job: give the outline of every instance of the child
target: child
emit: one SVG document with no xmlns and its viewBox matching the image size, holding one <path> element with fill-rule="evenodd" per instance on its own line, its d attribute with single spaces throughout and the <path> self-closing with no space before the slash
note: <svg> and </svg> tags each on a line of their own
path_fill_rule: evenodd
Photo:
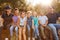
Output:
<svg viewBox="0 0 60 40">
<path fill-rule="evenodd" d="M 3 25 L 3 19 L 0 14 L 0 27 L 4 26 Z"/>
<path fill-rule="evenodd" d="M 10 27 L 10 35 L 11 37 L 13 36 L 13 31 L 15 27 L 15 31 L 16 31 L 16 39 L 18 37 L 18 28 L 19 26 L 18 25 L 19 25 L 19 17 L 18 17 L 19 10 L 16 7 L 14 11 L 14 16 L 12 18 L 13 19 L 12 26 Z M 17 40 L 17 39 L 16 40 Z"/>
<path fill-rule="evenodd" d="M 32 40 L 32 17 L 31 16 L 32 12 L 30 11 L 28 11 L 27 14 L 27 22 L 28 34 L 29 32 L 28 36 L 30 36 L 30 40 Z"/>
<path fill-rule="evenodd" d="M 20 23 L 19 34 L 19 40 L 23 40 L 24 39 L 25 40 L 26 40 L 26 33 L 25 35 L 26 29 L 26 19 L 27 21 L 25 14 L 24 10 L 23 12 L 22 10 L 20 17 Z M 22 37 L 23 35 L 23 39 L 20 39 L 22 38 Z"/>
<path fill-rule="evenodd" d="M 39 37 L 38 25 L 38 21 L 37 14 L 36 12 L 33 12 L 33 25 L 32 23 L 35 34 L 35 38 Z"/>
<path fill-rule="evenodd" d="M 47 25 L 48 24 L 48 20 L 47 16 L 44 15 L 44 13 L 41 13 L 41 14 L 38 19 L 39 19 L 39 24 L 41 31 L 43 38 L 46 39 L 46 37 L 44 33 L 44 29 Z"/>
<path fill-rule="evenodd" d="M 1 35 L 3 24 L 3 19 L 0 14 L 0 40 L 3 40 L 1 39 Z"/>
</svg>

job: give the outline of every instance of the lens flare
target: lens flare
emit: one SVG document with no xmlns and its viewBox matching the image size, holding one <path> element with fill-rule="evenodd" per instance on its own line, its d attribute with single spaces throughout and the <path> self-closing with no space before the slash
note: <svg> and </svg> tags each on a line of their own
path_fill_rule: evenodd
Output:
<svg viewBox="0 0 60 40">
<path fill-rule="evenodd" d="M 26 3 L 29 4 L 33 5 L 34 6 L 38 4 L 45 5 L 43 6 L 51 5 L 52 1 L 53 0 L 26 0 Z"/>
</svg>

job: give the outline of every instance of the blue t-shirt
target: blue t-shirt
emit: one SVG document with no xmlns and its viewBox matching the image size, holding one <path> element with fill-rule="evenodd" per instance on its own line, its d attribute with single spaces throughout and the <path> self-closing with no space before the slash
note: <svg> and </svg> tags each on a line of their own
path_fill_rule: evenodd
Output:
<svg viewBox="0 0 60 40">
<path fill-rule="evenodd" d="M 37 17 L 33 17 L 34 25 L 34 26 L 38 26 L 38 18 Z"/>
</svg>

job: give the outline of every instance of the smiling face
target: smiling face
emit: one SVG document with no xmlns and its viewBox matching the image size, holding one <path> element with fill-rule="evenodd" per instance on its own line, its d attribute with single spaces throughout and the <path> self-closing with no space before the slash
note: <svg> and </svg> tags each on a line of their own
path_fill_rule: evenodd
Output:
<svg viewBox="0 0 60 40">
<path fill-rule="evenodd" d="M 7 14 L 10 14 L 11 13 L 11 9 L 6 9 Z"/>
<path fill-rule="evenodd" d="M 27 17 L 29 18 L 31 16 L 30 13 L 27 13 Z"/>
<path fill-rule="evenodd" d="M 43 14 L 45 13 L 41 13 L 41 16 L 45 15 Z"/>
<path fill-rule="evenodd" d="M 42 10 L 40 13 L 41 16 L 44 16 L 44 12 Z"/>
<path fill-rule="evenodd" d="M 49 8 L 48 11 L 48 12 L 53 14 L 54 13 L 54 9 L 53 8 Z"/>
<path fill-rule="evenodd" d="M 30 18 L 28 17 L 32 16 L 32 12 L 30 11 L 27 12 L 27 17 Z"/>
<path fill-rule="evenodd" d="M 14 14 L 17 15 L 19 14 L 19 10 L 17 9 L 15 9 Z"/>
<path fill-rule="evenodd" d="M 37 12 L 33 12 L 33 16 L 36 17 L 37 17 Z"/>
<path fill-rule="evenodd" d="M 22 12 L 21 15 L 22 18 L 26 17 L 25 16 L 25 12 Z"/>
</svg>

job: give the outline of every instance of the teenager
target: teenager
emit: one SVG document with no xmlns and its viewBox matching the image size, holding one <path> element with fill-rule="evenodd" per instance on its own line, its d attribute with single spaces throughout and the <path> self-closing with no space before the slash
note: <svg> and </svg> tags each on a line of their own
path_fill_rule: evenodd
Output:
<svg viewBox="0 0 60 40">
<path fill-rule="evenodd" d="M 13 22 L 12 20 L 12 24 L 10 28 L 10 36 L 13 37 L 13 30 L 15 29 L 16 34 L 16 38 L 19 38 L 18 37 L 18 33 L 19 21 L 19 17 L 18 16 L 19 12 L 18 8 L 15 8 L 14 11 L 14 16 L 12 18 Z M 17 40 L 18 39 L 16 39 L 16 40 Z"/>
<path fill-rule="evenodd" d="M 25 39 L 23 40 L 26 40 L 26 32 L 25 34 L 26 30 L 26 23 L 27 17 L 26 19 L 25 12 L 23 10 L 20 15 L 20 23 L 19 34 L 19 40 L 21 40 Z M 23 39 L 22 39 L 22 35 L 23 37 Z"/>
</svg>

